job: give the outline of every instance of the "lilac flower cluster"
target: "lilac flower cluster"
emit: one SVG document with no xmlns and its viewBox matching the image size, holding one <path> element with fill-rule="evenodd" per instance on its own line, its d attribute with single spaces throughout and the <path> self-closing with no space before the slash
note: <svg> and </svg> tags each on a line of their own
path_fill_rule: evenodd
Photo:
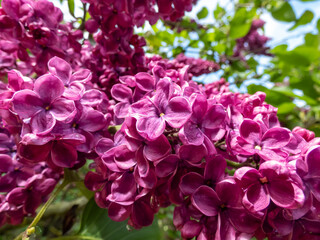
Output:
<svg viewBox="0 0 320 240">
<path fill-rule="evenodd" d="M 40 163 L 32 164 L 25 161 L 16 154 L 17 152 L 16 145 L 14 137 L 5 126 L 0 128 L 0 175 L 0 193 L 1 191 L 0 200 L 0 227 L 6 223 L 14 224 L 20 224 L 25 216 L 31 216 L 35 215 L 35 211 L 41 203 L 45 202 L 57 183 L 61 176 L 61 172 L 56 172 L 49 168 L 46 163 Z"/>
<path fill-rule="evenodd" d="M 264 102 L 265 94 L 260 92 L 253 95 L 232 93 L 223 81 L 203 86 L 189 80 L 187 70 L 166 70 L 161 61 L 152 63 L 152 73 L 141 73 L 120 78 L 121 83 L 114 85 L 111 91 L 112 96 L 117 102 L 114 108 L 115 117 L 123 119 L 121 128 L 112 138 L 101 138 L 95 148 L 99 157 L 95 159 L 94 171 L 87 174 L 85 181 L 86 186 L 95 193 L 96 203 L 103 208 L 108 208 L 109 216 L 116 221 L 122 221 L 129 218 L 129 224 L 137 228 L 150 225 L 154 215 L 160 208 L 175 204 L 174 223 L 184 239 L 250 239 L 254 236 L 258 239 L 301 239 L 306 236 L 316 238 L 319 234 L 319 207 L 320 139 L 306 129 L 296 128 L 292 131 L 281 127 L 276 115 L 277 109 Z"/>
<path fill-rule="evenodd" d="M 207 74 L 218 71 L 220 69 L 220 65 L 216 63 L 213 61 L 188 57 L 182 53 L 171 60 L 166 59 L 162 59 L 161 57 L 156 55 L 149 58 L 146 58 L 146 61 L 150 69 L 150 66 L 153 66 L 148 63 L 155 62 L 159 63 L 160 59 L 163 63 L 163 66 L 167 69 L 179 70 L 188 66 L 188 73 L 190 78 L 193 76 L 200 76 L 204 74 Z"/>
<path fill-rule="evenodd" d="M 159 18 L 165 19 L 176 20 L 182 18 L 186 10 L 191 12 L 192 6 L 197 0 L 149 0 L 137 1 L 115 0 L 106 1 L 86 0 L 81 0 L 85 3 L 90 3 L 88 11 L 91 17 L 85 24 L 86 30 L 93 35 L 96 44 L 94 47 L 89 45 L 84 50 L 86 57 L 82 59 L 84 65 L 94 73 L 93 80 L 98 83 L 100 88 L 104 89 L 108 95 L 111 88 L 118 80 L 119 76 L 128 75 L 132 75 L 147 70 L 147 67 L 143 48 L 146 44 L 145 38 L 134 33 L 134 26 L 141 27 L 147 20 L 152 25 L 156 23 Z"/>
<path fill-rule="evenodd" d="M 112 115 L 108 112 L 109 102 L 104 94 L 98 90 L 92 88 L 91 77 L 90 71 L 82 69 L 72 73 L 72 68 L 67 62 L 60 58 L 54 57 L 49 61 L 48 65 L 49 73 L 41 76 L 35 80 L 25 77 L 18 71 L 12 70 L 8 73 L 8 85 L 1 95 L 1 101 L 3 110 L 7 114 L 2 118 L 8 127 L 17 126 L 14 133 L 18 139 L 18 155 L 26 161 L 33 163 L 46 162 L 52 169 L 73 168 L 78 168 L 84 164 L 86 155 L 91 154 L 96 141 L 106 134 L 102 131 L 109 123 Z M 10 118 L 15 118 L 14 121 Z"/>
<path fill-rule="evenodd" d="M 63 14 L 59 8 L 54 7 L 53 3 L 46 0 L 33 1 L 31 0 L 2 0 L 2 9 L 0 9 L 0 74 L 3 75 L 7 69 L 18 69 L 24 74 L 31 75 L 32 73 L 43 74 L 47 71 L 47 61 L 54 56 L 58 56 L 68 61 L 73 63 L 74 67 L 79 65 L 81 45 L 78 40 L 82 38 L 82 31 L 78 30 L 73 30 L 72 24 L 60 24 L 63 19 Z"/>
<path fill-rule="evenodd" d="M 238 57 L 243 60 L 245 60 L 245 55 L 248 53 L 253 53 L 259 55 L 265 55 L 270 56 L 270 53 L 268 53 L 269 47 L 266 46 L 267 41 L 271 40 L 267 37 L 263 35 L 258 32 L 264 25 L 265 23 L 263 20 L 259 19 L 254 19 L 252 23 L 251 27 L 247 35 L 241 38 L 237 39 L 236 44 L 233 55 L 234 57 Z"/>
</svg>

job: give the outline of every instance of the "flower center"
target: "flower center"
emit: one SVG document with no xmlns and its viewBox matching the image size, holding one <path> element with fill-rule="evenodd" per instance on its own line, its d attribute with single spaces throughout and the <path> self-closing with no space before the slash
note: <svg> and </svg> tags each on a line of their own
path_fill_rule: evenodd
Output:
<svg viewBox="0 0 320 240">
<path fill-rule="evenodd" d="M 164 116 L 165 114 L 164 113 L 160 113 L 160 117 Z"/>
<path fill-rule="evenodd" d="M 267 177 L 263 177 L 259 179 L 262 184 L 268 183 L 268 181 Z"/>
<path fill-rule="evenodd" d="M 48 106 L 44 108 L 46 109 L 44 110 L 48 111 L 50 108 L 50 106 Z"/>
<path fill-rule="evenodd" d="M 260 151 L 261 150 L 262 150 L 261 146 L 257 145 L 253 148 Z"/>
</svg>

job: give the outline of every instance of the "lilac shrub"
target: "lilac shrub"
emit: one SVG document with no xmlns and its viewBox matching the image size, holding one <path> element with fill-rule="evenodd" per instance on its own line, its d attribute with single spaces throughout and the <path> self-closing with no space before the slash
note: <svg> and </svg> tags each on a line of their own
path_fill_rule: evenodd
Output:
<svg viewBox="0 0 320 240">
<path fill-rule="evenodd" d="M 24 216 L 34 216 L 39 205 L 47 201 L 52 191 L 63 176 L 63 169 L 75 172 L 91 159 L 90 170 L 84 180 L 86 187 L 93 192 L 97 206 L 108 209 L 109 217 L 116 222 L 128 219 L 128 224 L 138 229 L 152 224 L 155 214 L 162 208 L 174 205 L 173 223 L 184 239 L 195 238 L 199 240 L 240 239 L 315 239 L 319 238 L 320 184 L 320 140 L 312 131 L 299 127 L 292 130 L 281 127 L 277 117 L 277 109 L 265 102 L 265 93 L 259 92 L 252 95 L 230 92 L 228 83 L 221 79 L 210 84 L 200 84 L 192 81 L 192 77 L 216 71 L 220 68 L 212 61 L 195 59 L 180 55 L 170 60 L 157 56 L 145 57 L 143 47 L 146 43 L 143 37 L 134 34 L 134 27 L 143 25 L 146 20 L 153 24 L 160 18 L 173 21 L 180 19 L 195 1 L 190 0 L 126 1 L 82 1 L 92 17 L 84 23 L 85 30 L 75 29 L 72 23 L 62 23 L 62 11 L 46 0 L 3 0 L 0 12 L 0 77 L 8 81 L 0 83 L 0 193 L 0 225 L 22 223 Z M 237 41 L 235 56 L 243 56 L 243 50 L 265 55 L 265 38 L 256 31 L 265 24 L 260 20 L 255 20 L 247 36 Z M 92 34 L 93 41 L 83 40 L 83 30 Z"/>
</svg>

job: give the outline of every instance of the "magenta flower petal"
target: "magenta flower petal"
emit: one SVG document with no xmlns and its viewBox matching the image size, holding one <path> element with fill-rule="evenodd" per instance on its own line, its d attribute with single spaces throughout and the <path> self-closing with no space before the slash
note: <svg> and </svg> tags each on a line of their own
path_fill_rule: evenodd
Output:
<svg viewBox="0 0 320 240">
<path fill-rule="evenodd" d="M 38 134 L 44 135 L 48 133 L 52 130 L 56 123 L 56 119 L 54 117 L 50 112 L 46 112 L 42 110 L 43 111 L 38 112 L 36 115 L 31 118 L 30 124 L 33 131 L 33 133 Z"/>
<path fill-rule="evenodd" d="M 179 136 L 182 141 L 187 144 L 199 145 L 203 144 L 204 140 L 204 135 L 202 131 L 198 128 L 197 124 L 196 124 L 191 121 L 187 121 L 179 133 Z"/>
<path fill-rule="evenodd" d="M 144 72 L 141 72 L 135 75 L 136 83 L 138 88 L 144 91 L 151 91 L 153 90 L 155 85 L 155 81 L 153 77 L 149 74 Z"/>
<path fill-rule="evenodd" d="M 160 137 L 159 137 L 153 141 L 148 141 L 146 145 L 143 150 L 143 153 L 146 158 L 151 161 L 155 161 L 158 160 L 168 154 L 171 150 L 171 146 L 168 140 L 164 135 L 160 135 Z"/>
<path fill-rule="evenodd" d="M 70 79 L 70 83 L 77 82 L 85 83 L 86 82 L 90 81 L 92 77 L 92 74 L 90 70 L 86 69 L 81 69 L 77 71 L 73 74 L 72 75 Z"/>
<path fill-rule="evenodd" d="M 154 216 L 154 212 L 152 208 L 146 202 L 142 201 L 136 201 L 133 206 L 131 218 L 132 222 L 136 224 L 138 227 L 147 226 L 151 225 L 153 221 Z"/>
<path fill-rule="evenodd" d="M 218 128 L 224 121 L 226 117 L 226 113 L 225 109 L 222 105 L 214 104 L 208 110 L 203 120 L 202 126 L 203 128 L 212 129 Z"/>
<path fill-rule="evenodd" d="M 111 91 L 112 97 L 118 101 L 123 102 L 127 102 L 131 101 L 132 97 L 132 90 L 128 87 L 122 84 L 116 84 L 112 87 Z"/>
<path fill-rule="evenodd" d="M 15 112 L 22 118 L 27 118 L 31 117 L 42 109 L 43 105 L 43 103 L 39 96 L 34 92 L 30 90 L 23 90 L 16 92 L 13 96 L 13 97 L 12 101 Z"/>
<path fill-rule="evenodd" d="M 282 128 L 279 127 L 275 127 L 270 129 L 263 135 L 262 140 L 264 149 L 265 148 L 279 148 L 283 147 L 289 143 L 290 137 L 289 130 Z"/>
<path fill-rule="evenodd" d="M 76 108 L 74 102 L 74 101 L 61 98 L 60 98 L 53 101 L 49 110 L 52 115 L 59 121 L 63 121 L 67 120 L 71 121 L 73 116 L 74 116 L 76 112 Z"/>
<path fill-rule="evenodd" d="M 92 109 L 88 109 L 85 113 L 85 116 L 80 119 L 78 123 L 79 127 L 84 130 L 90 132 L 94 132 L 103 129 L 106 125 L 106 120 L 104 116 L 101 112 Z"/>
<path fill-rule="evenodd" d="M 202 228 L 202 224 L 198 222 L 193 220 L 190 220 L 185 223 L 180 231 L 181 231 L 181 236 L 186 239 L 191 239 L 199 235 Z"/>
<path fill-rule="evenodd" d="M 65 88 L 65 90 L 63 94 L 64 97 L 71 100 L 80 100 L 85 90 L 85 88 L 83 84 L 79 82 L 74 82 L 70 84 L 69 87 Z"/>
<path fill-rule="evenodd" d="M 133 201 L 136 193 L 136 184 L 133 173 L 125 172 L 124 174 L 113 182 L 111 188 L 111 195 L 110 200 L 114 202 L 122 202 Z"/>
<path fill-rule="evenodd" d="M 220 202 L 217 194 L 212 188 L 205 186 L 200 186 L 194 193 L 191 198 L 192 204 L 201 212 L 205 215 L 210 217 L 211 216 L 215 216 L 218 214 L 219 208 L 219 204 Z"/>
<path fill-rule="evenodd" d="M 187 196 L 192 195 L 200 186 L 204 184 L 204 178 L 200 174 L 193 172 L 189 172 L 191 173 L 188 173 L 181 178 L 180 184 L 179 186 L 182 193 Z"/>
<path fill-rule="evenodd" d="M 130 215 L 131 213 L 131 206 L 125 206 L 112 202 L 111 202 L 108 208 L 108 215 L 113 221 L 117 221 L 118 222 L 126 220 Z"/>
<path fill-rule="evenodd" d="M 270 181 L 268 188 L 269 193 L 272 200 L 275 204 L 281 207 L 286 208 L 290 208 L 290 207 L 294 202 L 295 198 L 295 194 L 294 189 L 291 182 L 278 179 L 280 180 L 276 181 Z"/>
<path fill-rule="evenodd" d="M 59 78 L 64 84 L 68 83 L 70 78 L 71 78 L 72 70 L 70 64 L 68 63 L 64 60 L 58 57 L 54 57 L 50 59 L 48 63 L 48 68 L 51 73 Z"/>
<path fill-rule="evenodd" d="M 137 123 L 136 125 L 138 132 L 144 137 L 152 141 L 152 140 L 156 139 L 160 136 L 161 136 L 165 129 L 166 124 L 164 119 L 162 118 L 164 117 L 159 118 L 155 117 L 145 117 L 137 119 Z"/>
<path fill-rule="evenodd" d="M 174 128 L 178 128 L 182 127 L 184 123 L 188 120 L 192 113 L 191 108 L 189 103 L 185 98 L 181 97 L 175 97 L 170 100 L 167 108 L 164 115 L 164 119 L 167 121 L 170 126 Z"/>
<path fill-rule="evenodd" d="M 251 144 L 255 144 L 259 141 L 260 141 L 262 134 L 260 126 L 257 122 L 254 121 L 249 119 L 244 119 L 239 128 L 240 134 L 247 142 Z"/>
<path fill-rule="evenodd" d="M 47 74 L 40 77 L 35 81 L 34 86 L 34 91 L 39 94 L 40 97 L 44 102 L 49 104 L 54 100 L 62 95 L 64 91 L 64 85 L 62 81 L 58 78 L 51 74 Z"/>
<path fill-rule="evenodd" d="M 180 159 L 179 159 L 177 155 L 175 155 L 171 154 L 160 161 L 156 164 L 156 168 L 155 168 L 157 176 L 160 177 L 166 177 L 173 173 L 176 169 L 178 163 Z"/>
<path fill-rule="evenodd" d="M 57 166 L 65 168 L 69 168 L 73 167 L 77 160 L 78 156 L 77 151 L 75 146 L 65 143 L 62 141 L 57 141 L 53 146 L 51 153 L 51 158 L 53 163 Z"/>
<path fill-rule="evenodd" d="M 243 200 L 243 204 L 249 211 L 253 212 L 257 212 L 263 210 L 268 207 L 270 203 L 270 199 L 269 195 L 266 191 L 266 188 L 262 186 L 259 182 L 257 182 L 249 187 L 247 191 L 245 193 Z"/>
</svg>

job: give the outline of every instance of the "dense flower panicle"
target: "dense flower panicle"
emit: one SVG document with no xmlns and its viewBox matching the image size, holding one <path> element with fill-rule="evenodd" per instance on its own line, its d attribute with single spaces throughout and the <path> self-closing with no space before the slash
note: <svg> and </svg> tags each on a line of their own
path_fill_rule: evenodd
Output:
<svg viewBox="0 0 320 240">
<path fill-rule="evenodd" d="M 114 85 L 111 91 L 112 96 L 117 102 L 114 109 L 118 120 L 122 118 L 122 127 L 116 134 L 113 141 L 108 139 L 101 139 L 96 147 L 99 157 L 95 160 L 96 172 L 88 173 L 85 183 L 94 192 L 98 205 L 109 209 L 109 216 L 117 222 L 129 218 L 129 223 L 138 228 L 151 224 L 154 215 L 160 207 L 173 203 L 177 205 L 174 215 L 174 224 L 181 232 L 183 238 L 212 239 L 250 239 L 254 236 L 260 239 L 265 237 L 286 239 L 290 233 L 284 227 L 293 223 L 299 224 L 301 230 L 294 232 L 299 236 L 303 233 L 312 235 L 314 230 L 310 221 L 319 223 L 320 219 L 312 215 L 313 203 L 317 204 L 319 194 L 316 163 L 319 140 L 309 131 L 301 128 L 293 131 L 281 127 L 276 116 L 277 109 L 263 102 L 266 94 L 259 92 L 254 95 L 231 93 L 223 80 L 206 86 L 198 85 L 191 81 L 185 68 L 174 70 L 166 67 L 165 62 L 155 59 L 149 62 L 149 73 L 121 77 L 119 84 Z M 148 210 L 144 212 L 144 222 L 139 217 L 137 211 L 142 205 Z M 227 174 L 233 166 L 238 166 L 234 176 Z M 264 227 L 268 225 L 274 231 L 269 231 Z M 307 173 L 312 164 L 314 171 Z"/>
<path fill-rule="evenodd" d="M 315 238 L 319 236 L 320 188 L 320 139 L 311 131 L 298 127 L 291 130 L 281 127 L 277 117 L 277 109 L 265 102 L 265 93 L 259 92 L 252 95 L 230 92 L 228 84 L 223 79 L 204 85 L 192 81 L 192 77 L 216 71 L 220 68 L 212 61 L 189 58 L 182 54 L 171 60 L 163 59 L 159 56 L 145 57 L 143 47 L 146 43 L 143 37 L 134 34 L 134 26 L 142 26 L 146 20 L 153 24 L 160 18 L 173 21 L 182 17 L 186 11 L 190 11 L 195 0 L 149 0 L 141 1 L 111 0 L 107 1 L 85 0 L 91 17 L 83 26 L 93 36 L 94 44 L 89 41 L 79 42 L 83 37 L 83 31 L 74 29 L 71 23 L 62 24 L 62 11 L 46 0 L 3 0 L 0 12 L 0 77 L 7 76 L 7 83 L 0 84 L 0 210 L 0 224 L 19 224 L 25 216 L 34 215 L 37 207 L 45 201 L 61 177 L 63 168 L 77 169 L 84 165 L 87 159 L 95 159 L 91 166 L 94 170 L 87 173 L 84 181 L 88 189 L 95 192 L 95 199 L 100 208 L 107 208 L 111 220 L 118 221 L 129 219 L 128 223 L 137 229 L 150 225 L 159 208 L 175 204 L 173 223 L 185 239 L 212 240 L 229 239 L 292 239 Z M 238 39 L 234 56 L 242 58 L 244 53 L 267 54 L 265 44 L 268 39 L 257 32 L 265 23 L 260 20 L 254 20 L 250 31 L 245 37 Z"/>
</svg>

